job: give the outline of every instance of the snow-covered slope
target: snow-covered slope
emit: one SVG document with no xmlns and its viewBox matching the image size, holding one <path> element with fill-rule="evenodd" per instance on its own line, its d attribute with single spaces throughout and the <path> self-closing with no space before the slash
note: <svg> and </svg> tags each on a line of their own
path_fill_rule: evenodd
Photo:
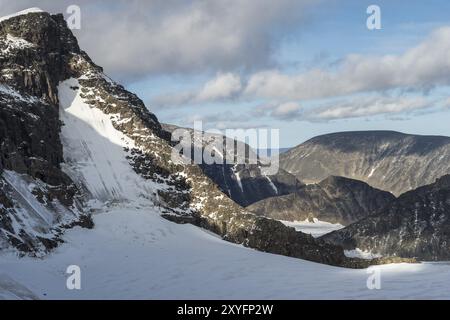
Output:
<svg viewBox="0 0 450 320">
<path fill-rule="evenodd" d="M 400 264 L 380 266 L 381 290 L 368 290 L 367 279 L 373 272 L 332 267 L 297 259 L 264 253 L 226 242 L 214 235 L 194 226 L 173 224 L 160 217 L 157 209 L 125 207 L 94 215 L 96 227 L 92 230 L 77 228 L 68 231 L 65 237 L 66 242 L 43 261 L 29 258 L 3 257 L 0 261 L 0 270 L 16 282 L 26 287 L 41 299 L 187 299 L 364 299 L 416 298 L 435 299 L 448 298 L 448 283 L 450 279 L 450 264 Z M 67 276 L 66 270 L 69 265 L 78 265 L 81 269 L 81 290 L 67 290 L 66 285 Z"/>
<path fill-rule="evenodd" d="M 121 132 L 114 128 L 110 117 L 97 108 L 90 107 L 80 95 L 81 87 L 77 79 L 70 79 L 61 83 L 58 89 L 60 104 L 60 120 L 64 123 L 61 134 L 64 150 L 65 163 L 64 167 L 67 174 L 82 187 L 86 187 L 90 193 L 92 198 L 102 202 L 133 202 L 137 204 L 141 202 L 152 203 L 156 200 L 156 191 L 164 187 L 137 174 L 132 168 L 129 162 L 130 153 L 124 150 L 136 148 L 134 141 Z"/>
<path fill-rule="evenodd" d="M 31 177 L 27 175 L 8 170 L 4 170 L 0 177 L 0 198 L 7 198 L 8 199 L 3 205 L 0 201 L 0 214 L 1 218 L 0 231 L 0 251 L 16 251 L 9 245 L 12 244 L 18 249 L 23 252 L 29 252 L 36 256 L 42 256 L 50 249 L 57 245 L 60 239 L 61 230 L 66 226 L 76 221 L 81 214 L 75 206 L 68 207 L 64 205 L 56 198 L 49 197 L 52 187 L 40 180 Z"/>
<path fill-rule="evenodd" d="M 27 288 L 14 280 L 5 274 L 0 274 L 0 300 L 35 300 L 40 298 L 35 295 Z"/>
</svg>

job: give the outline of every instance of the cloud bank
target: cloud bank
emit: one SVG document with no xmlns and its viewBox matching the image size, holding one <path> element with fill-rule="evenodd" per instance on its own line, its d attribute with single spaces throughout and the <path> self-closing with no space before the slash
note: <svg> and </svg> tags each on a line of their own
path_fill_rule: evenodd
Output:
<svg viewBox="0 0 450 320">
<path fill-rule="evenodd" d="M 358 55 L 348 55 L 337 67 L 336 71 L 316 69 L 301 74 L 289 75 L 276 70 L 256 73 L 250 77 L 244 93 L 248 95 L 273 99 L 306 100 L 348 95 L 354 93 L 380 91 L 401 88 L 420 90 L 427 90 L 436 86 L 450 84 L 450 27 L 444 27 L 435 31 L 425 40 L 417 46 L 408 50 L 403 55 L 368 56 Z"/>
<path fill-rule="evenodd" d="M 287 121 L 298 120 L 323 121 L 405 113 L 436 108 L 436 102 L 426 98 L 428 91 L 436 87 L 450 86 L 450 27 L 443 27 L 434 31 L 418 45 L 407 50 L 403 54 L 378 56 L 350 54 L 332 69 L 318 68 L 296 74 L 273 70 L 257 72 L 250 75 L 244 80 L 237 75 L 227 75 L 229 83 L 233 78 L 236 85 L 232 86 L 233 90 L 226 90 L 227 85 L 218 86 L 220 94 L 201 95 L 209 85 L 209 81 L 202 89 L 191 92 L 188 99 L 178 99 L 177 94 L 171 95 L 171 99 L 179 105 L 186 103 L 202 103 L 198 96 L 204 96 L 207 102 L 234 100 L 267 100 L 266 104 L 255 107 L 251 113 L 256 118 L 264 116 Z M 316 103 L 313 112 L 300 107 L 307 102 L 340 99 L 339 101 Z M 449 105 L 448 100 L 439 104 L 445 107 Z M 221 83 L 217 79 L 210 83 Z"/>
<path fill-rule="evenodd" d="M 79 0 L 75 3 L 81 7 L 82 17 L 82 29 L 76 32 L 82 46 L 98 64 L 102 65 L 108 73 L 119 80 L 130 81 L 151 75 L 170 74 L 184 74 L 200 72 L 228 72 L 235 69 L 256 70 L 274 65 L 273 52 L 279 39 L 275 32 L 282 30 L 287 34 L 293 24 L 298 25 L 302 21 L 307 8 L 319 1 L 315 0 L 260 0 L 256 1 L 222 0 L 209 1 L 201 0 L 118 0 L 114 1 L 96 0 Z M 4 15 L 37 5 L 35 0 L 0 0 L 0 15 Z M 64 12 L 68 5 L 74 4 L 73 0 L 41 0 L 38 5 L 43 9 L 52 12 Z"/>
</svg>

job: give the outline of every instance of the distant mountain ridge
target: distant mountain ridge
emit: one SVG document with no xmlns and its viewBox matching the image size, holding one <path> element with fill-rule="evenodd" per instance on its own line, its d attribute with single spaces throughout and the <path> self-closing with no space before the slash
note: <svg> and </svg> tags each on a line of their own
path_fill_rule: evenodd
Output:
<svg viewBox="0 0 450 320">
<path fill-rule="evenodd" d="M 270 157 L 274 156 L 279 155 L 286 152 L 290 150 L 292 148 L 279 148 L 277 149 L 258 149 L 257 152 L 259 156 L 265 156 Z"/>
<path fill-rule="evenodd" d="M 315 218 L 322 221 L 347 225 L 362 219 L 382 209 L 388 204 L 396 198 L 390 193 L 373 188 L 363 182 L 346 178 L 331 176 L 317 184 L 313 184 L 305 186 L 297 191 L 288 195 L 264 199 L 252 205 L 247 207 L 247 209 L 260 215 L 280 220 L 295 221 L 311 220 Z"/>
<path fill-rule="evenodd" d="M 432 183 L 443 175 L 450 173 L 450 137 L 440 136 L 426 136 L 405 134 L 392 131 L 359 131 L 355 132 L 343 132 L 324 135 L 313 138 L 280 155 L 280 167 L 293 174 L 306 183 L 317 183 L 330 176 L 341 176 L 363 181 L 376 188 L 390 192 L 397 196 L 403 193 L 421 186 Z"/>
</svg>

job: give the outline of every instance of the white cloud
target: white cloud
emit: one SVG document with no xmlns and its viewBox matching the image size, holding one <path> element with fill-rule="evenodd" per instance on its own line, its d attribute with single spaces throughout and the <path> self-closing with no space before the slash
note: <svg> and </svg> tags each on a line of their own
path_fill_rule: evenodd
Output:
<svg viewBox="0 0 450 320">
<path fill-rule="evenodd" d="M 373 96 L 357 96 L 342 98 L 338 100 L 328 101 L 312 106 L 304 107 L 296 102 L 290 102 L 279 104 L 268 104 L 255 107 L 250 114 L 254 119 L 265 118 L 269 117 L 277 120 L 288 121 L 300 120 L 313 122 L 322 121 L 327 121 L 378 116 L 397 116 L 401 114 L 411 114 L 426 111 L 430 112 L 436 110 L 444 106 L 449 102 L 445 100 L 433 100 L 418 96 L 410 96 L 406 97 L 400 96 L 392 97 L 379 95 Z"/>
<path fill-rule="evenodd" d="M 253 108 L 250 113 L 251 117 L 255 119 L 269 117 L 279 120 L 284 120 L 288 121 L 293 120 L 297 120 L 301 118 L 303 110 L 302 106 L 296 102 L 286 102 L 279 104 L 267 104 L 259 105 Z"/>
<path fill-rule="evenodd" d="M 230 73 L 220 74 L 214 79 L 207 82 L 202 89 L 198 94 L 195 99 L 197 102 L 211 101 L 230 98 L 236 94 L 239 93 L 242 87 L 240 77 L 237 75 Z"/>
<path fill-rule="evenodd" d="M 276 36 L 274 31 L 283 29 L 285 34 L 289 33 L 293 24 L 297 25 L 302 22 L 306 9 L 319 0 L 259 0 L 255 1 L 225 0 L 206 1 L 202 0 L 131 0 L 127 1 L 79 0 L 75 3 L 80 6 L 82 11 L 82 29 L 76 32 L 81 45 L 96 62 L 104 67 L 107 73 L 122 80 L 126 80 L 149 75 L 228 71 L 240 69 L 251 70 L 273 66 L 273 52 L 281 38 Z M 12 1 L 8 0 L 0 0 L 0 15 L 5 15 L 37 4 L 35 0 Z M 41 0 L 38 5 L 45 10 L 64 13 L 68 5 L 73 4 L 73 0 Z"/>
<path fill-rule="evenodd" d="M 371 56 L 355 55 L 348 55 L 334 70 L 322 69 L 315 69 L 299 74 L 285 74 L 278 70 L 273 70 L 258 72 L 252 75 L 242 84 L 237 75 L 225 74 L 210 81 L 202 88 L 189 93 L 178 93 L 166 95 L 167 99 L 163 99 L 167 105 L 187 104 L 187 102 L 200 103 L 205 101 L 212 102 L 233 97 L 243 99 L 267 99 L 272 106 L 278 104 L 280 108 L 294 108 L 293 112 L 298 112 L 299 108 L 292 105 L 280 107 L 285 101 L 303 101 L 351 95 L 357 93 L 382 92 L 397 89 L 419 92 L 430 89 L 434 87 L 450 85 L 450 27 L 444 27 L 436 30 L 423 42 L 400 55 Z M 290 113 L 281 109 L 273 112 L 273 116 L 281 118 L 284 113 Z"/>
<path fill-rule="evenodd" d="M 312 111 L 308 112 L 305 117 L 310 120 L 329 120 L 344 119 L 366 117 L 381 115 L 388 115 L 412 112 L 415 111 L 434 107 L 435 103 L 422 97 L 381 97 L 367 97 L 349 98 L 344 101 L 339 102 L 317 107 Z"/>
<path fill-rule="evenodd" d="M 255 124 L 251 122 L 252 118 L 250 115 L 241 113 L 235 113 L 229 110 L 221 112 L 206 114 L 196 114 L 186 117 L 181 118 L 177 116 L 175 117 L 176 121 L 181 123 L 183 126 L 192 127 L 194 122 L 201 121 L 204 128 L 229 129 L 236 128 L 240 128 L 244 129 L 249 128 L 254 128 Z M 258 125 L 258 127 L 262 127 L 262 125 Z"/>
<path fill-rule="evenodd" d="M 286 102 L 288 103 L 284 103 L 277 106 L 272 110 L 271 115 L 272 116 L 279 119 L 283 119 L 287 120 L 298 117 L 300 114 L 301 106 L 296 102 Z"/>
<path fill-rule="evenodd" d="M 249 117 L 244 115 L 236 114 L 229 110 L 226 111 L 217 113 L 207 114 L 194 114 L 186 118 L 186 122 L 191 124 L 196 121 L 201 121 L 209 125 L 214 123 L 228 121 L 233 122 L 242 121 L 240 122 L 245 122 L 249 120 Z"/>
<path fill-rule="evenodd" d="M 375 56 L 350 55 L 341 62 L 335 71 L 315 69 L 305 73 L 294 75 L 283 74 L 279 70 L 259 72 L 250 77 L 244 93 L 248 95 L 273 99 L 283 99 L 298 100 L 322 98 L 346 95 L 359 92 L 388 90 L 395 88 L 411 88 L 417 90 L 429 89 L 435 86 L 450 84 L 450 27 L 444 27 L 435 31 L 424 41 L 417 46 L 408 50 L 403 55 L 387 55 L 379 57 Z"/>
<path fill-rule="evenodd" d="M 241 80 L 239 75 L 231 73 L 218 73 L 216 77 L 206 82 L 200 89 L 196 90 L 181 92 L 170 93 L 159 95 L 153 98 L 150 104 L 158 108 L 165 107 L 183 106 L 184 105 L 195 104 L 228 100 L 236 96 L 241 92 L 242 88 Z"/>
<path fill-rule="evenodd" d="M 443 108 L 446 109 L 450 109 L 450 98 L 448 98 L 444 100 L 443 104 Z"/>
</svg>

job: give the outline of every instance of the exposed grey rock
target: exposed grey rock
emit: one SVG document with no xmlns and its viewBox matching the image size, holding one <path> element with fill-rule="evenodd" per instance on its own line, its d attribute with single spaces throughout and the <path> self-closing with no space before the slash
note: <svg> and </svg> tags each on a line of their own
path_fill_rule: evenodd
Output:
<svg viewBox="0 0 450 320">
<path fill-rule="evenodd" d="M 450 260 L 450 175 L 446 175 L 434 183 L 403 194 L 380 212 L 353 224 L 343 229 L 333 232 L 322 237 L 325 241 L 342 246 L 347 249 L 358 248 L 385 255 L 415 258 L 422 260 Z"/>
<path fill-rule="evenodd" d="M 389 203 L 396 198 L 388 192 L 375 189 L 363 182 L 347 178 L 331 176 L 318 184 L 308 185 L 291 194 L 283 196 L 269 198 L 258 202 L 246 208 L 259 215 L 281 220 L 294 221 L 301 221 L 314 218 L 332 223 L 339 223 L 343 225 L 348 225 L 382 209 Z"/>
<path fill-rule="evenodd" d="M 223 157 L 219 163 L 209 164 L 203 163 L 199 166 L 202 170 L 212 181 L 218 185 L 220 189 L 234 201 L 242 206 L 247 206 L 263 199 L 276 196 L 285 195 L 293 192 L 305 185 L 293 175 L 280 168 L 277 173 L 270 175 L 266 175 L 262 169 L 263 166 L 259 160 L 253 164 L 249 164 L 250 153 L 255 159 L 259 159 L 256 153 L 249 145 L 239 141 L 235 141 L 242 149 L 246 151 L 246 155 L 236 164 L 227 164 Z M 226 145 L 233 145 L 233 139 L 222 136 L 207 133 L 203 133 L 205 138 L 204 141 L 199 142 L 198 146 L 192 146 L 191 159 L 194 159 L 194 152 L 195 148 L 199 148 L 203 154 L 207 145 L 213 139 L 217 139 L 223 142 L 219 150 L 222 155 L 227 155 Z M 163 123 L 163 128 L 170 133 L 177 129 L 181 129 L 180 127 Z M 189 131 L 193 140 L 193 129 L 181 128 Z"/>
<path fill-rule="evenodd" d="M 306 183 L 316 183 L 331 175 L 346 177 L 363 181 L 376 188 L 392 192 L 396 196 L 413 189 L 434 182 L 437 178 L 450 173 L 450 137 L 409 135 L 390 131 L 365 131 L 363 132 L 347 132 L 330 134 L 316 137 L 280 155 L 280 166 Z"/>
</svg>

